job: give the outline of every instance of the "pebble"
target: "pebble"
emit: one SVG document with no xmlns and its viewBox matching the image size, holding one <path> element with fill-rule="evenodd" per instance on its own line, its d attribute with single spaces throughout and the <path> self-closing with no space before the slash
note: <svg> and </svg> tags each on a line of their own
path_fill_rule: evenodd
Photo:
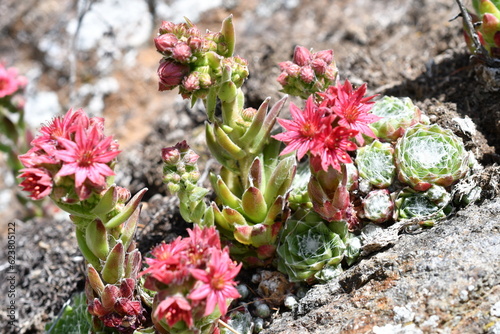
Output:
<svg viewBox="0 0 500 334">
<path fill-rule="evenodd" d="M 490 313 L 492 316 L 499 317 L 500 319 L 500 301 L 499 301 L 493 305 L 490 309 Z"/>
</svg>

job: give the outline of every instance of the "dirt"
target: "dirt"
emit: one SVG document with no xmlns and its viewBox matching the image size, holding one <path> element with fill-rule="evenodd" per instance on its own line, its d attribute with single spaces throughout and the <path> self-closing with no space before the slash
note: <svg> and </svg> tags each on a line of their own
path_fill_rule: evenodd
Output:
<svg viewBox="0 0 500 334">
<path fill-rule="evenodd" d="M 233 12 L 237 32 L 237 54 L 249 60 L 251 75 L 244 87 L 248 106 L 256 107 L 269 95 L 276 101 L 281 95 L 276 78 L 280 72 L 276 63 L 290 59 L 296 44 L 320 50 L 333 48 L 341 80 L 348 79 L 355 84 L 368 83 L 369 94 L 408 96 L 435 122 L 456 131 L 486 170 L 480 175 L 484 202 L 498 197 L 498 171 L 500 139 L 500 92 L 490 92 L 478 76 L 462 37 L 462 19 L 453 19 L 460 11 L 453 0 L 429 0 L 407 1 L 401 0 L 299 1 L 295 8 L 292 1 L 279 1 L 280 6 L 273 10 L 273 0 L 252 1 L 227 1 L 226 6 L 206 12 L 197 24 L 203 29 L 217 30 L 222 19 Z M 161 93 L 157 91 L 156 68 L 159 58 L 151 42 L 139 48 L 136 64 L 131 68 L 121 64 L 114 64 L 112 75 L 120 84 L 120 90 L 104 97 L 107 133 L 114 133 L 123 150 L 117 170 L 117 182 L 135 192 L 144 187 L 148 188 L 137 238 L 142 251 L 146 251 L 162 240 L 168 241 L 185 232 L 186 225 L 176 210 L 176 199 L 167 195 L 161 180 L 160 149 L 186 138 L 201 153 L 203 163 L 212 163 L 203 145 L 202 127 L 204 116 L 200 109 L 190 110 L 185 102 L 179 100 L 174 92 Z M 65 216 L 42 218 L 16 222 L 18 283 L 16 287 L 19 327 L 0 329 L 5 333 L 41 333 L 46 322 L 55 317 L 63 304 L 74 293 L 83 289 L 83 264 L 77 249 L 71 224 Z M 34 42 L 54 27 L 51 23 L 54 17 L 64 18 L 64 10 L 75 16 L 75 11 L 71 1 L 64 2 L 65 6 L 43 6 L 37 2 L 6 1 L 2 6 L 10 9 L 9 19 L 3 11 L 0 48 L 0 58 L 27 71 L 33 64 L 41 64 L 44 73 L 39 82 L 39 89 L 56 91 L 64 109 L 69 109 L 71 87 L 67 84 L 70 74 L 66 67 L 56 68 L 44 62 L 44 55 Z M 389 289 L 404 275 L 381 264 L 378 268 L 385 268 L 385 278 L 360 285 L 354 284 L 340 295 L 357 313 L 346 313 L 343 319 L 329 315 L 343 310 L 340 306 L 310 302 L 318 307 L 294 316 L 279 309 L 273 318 L 275 325 L 269 324 L 268 333 L 324 332 L 334 322 L 343 323 L 338 333 L 372 333 L 374 326 L 393 318 L 395 305 L 380 293 Z M 79 73 L 90 73 L 77 79 L 76 86 L 97 80 L 92 76 L 95 58 L 78 57 Z M 12 207 L 4 211 L 5 224 L 23 216 L 22 207 Z M 465 132 L 455 119 L 469 117 L 475 126 L 475 131 Z M 410 261 L 403 261 L 409 272 L 421 270 Z M 367 302 L 381 308 L 374 318 L 373 311 L 364 307 Z M 355 325 L 349 326 L 349 314 L 359 318 Z M 452 328 L 452 320 L 441 321 L 442 328 Z M 2 279 L 1 293 L 7 296 L 7 286 Z M 6 237 L 1 237 L 0 246 L 6 250 Z M 415 241 L 415 247 L 425 248 L 424 241 Z M 7 314 L 1 309 L 0 318 L 4 322 Z M 290 101 L 300 105 L 301 101 L 291 97 Z M 347 280 L 356 277 L 354 268 Z M 156 16 L 154 26 L 158 26 L 161 18 Z M 401 255 L 396 247 L 395 259 Z M 366 294 L 369 287 L 374 294 Z M 492 227 L 490 233 L 499 233 Z M 464 309 L 461 314 L 473 311 Z M 282 325 L 289 322 L 296 325 Z"/>
</svg>

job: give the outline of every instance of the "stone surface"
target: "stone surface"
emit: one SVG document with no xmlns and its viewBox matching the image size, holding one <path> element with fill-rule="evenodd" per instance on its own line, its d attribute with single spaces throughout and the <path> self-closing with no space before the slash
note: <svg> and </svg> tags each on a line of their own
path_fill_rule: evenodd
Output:
<svg viewBox="0 0 500 334">
<path fill-rule="evenodd" d="M 263 333 L 269 334 L 288 333 L 461 333 L 494 333 L 499 322 L 500 284 L 500 200 L 485 201 L 481 206 L 474 205 L 460 211 L 456 215 L 432 228 L 417 234 L 401 234 L 394 246 L 361 260 L 343 274 L 339 281 L 313 287 L 300 302 L 296 312 L 287 312 L 279 315 Z"/>
</svg>

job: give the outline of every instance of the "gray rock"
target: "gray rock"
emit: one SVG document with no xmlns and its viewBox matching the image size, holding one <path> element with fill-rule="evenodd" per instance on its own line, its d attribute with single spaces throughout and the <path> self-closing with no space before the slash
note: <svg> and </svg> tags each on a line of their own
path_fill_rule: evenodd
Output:
<svg viewBox="0 0 500 334">
<path fill-rule="evenodd" d="M 500 199 L 485 202 L 480 206 L 470 206 L 434 227 L 417 234 L 401 234 L 393 247 L 364 258 L 343 273 L 338 281 L 313 287 L 299 303 L 297 311 L 283 313 L 263 332 L 268 334 L 305 332 L 303 333 L 472 333 L 497 333 L 500 292 L 500 276 L 498 270 L 500 263 Z"/>
</svg>

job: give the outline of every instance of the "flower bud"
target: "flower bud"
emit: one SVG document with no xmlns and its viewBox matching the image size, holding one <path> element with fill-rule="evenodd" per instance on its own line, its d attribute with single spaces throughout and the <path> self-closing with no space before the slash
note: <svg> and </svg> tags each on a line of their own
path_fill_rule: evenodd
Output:
<svg viewBox="0 0 500 334">
<path fill-rule="evenodd" d="M 193 92 L 200 89 L 200 82 L 199 77 L 197 72 L 193 72 L 186 77 L 185 77 L 183 81 L 182 80 L 182 85 L 185 90 L 189 92 Z"/>
<path fill-rule="evenodd" d="M 279 84 L 280 82 L 280 85 L 285 86 L 289 83 L 287 82 L 288 74 L 286 72 L 282 72 L 278 77 L 277 80 Z"/>
<path fill-rule="evenodd" d="M 175 45 L 172 50 L 172 57 L 177 61 L 181 63 L 188 63 L 192 55 L 191 50 L 191 49 L 186 43 L 182 42 Z"/>
<path fill-rule="evenodd" d="M 131 194 L 129 190 L 126 188 L 117 186 L 116 188 L 117 192 L 117 197 L 118 197 L 117 201 L 120 203 L 125 203 L 131 198 Z"/>
<path fill-rule="evenodd" d="M 168 147 L 166 148 L 162 148 L 161 152 L 162 160 L 168 165 L 175 165 L 179 162 L 181 154 L 180 153 L 178 149 L 174 147 Z"/>
<path fill-rule="evenodd" d="M 160 28 L 159 27 L 159 32 L 160 34 L 164 34 L 173 32 L 175 28 L 175 24 L 173 22 L 167 21 L 163 21 Z"/>
<path fill-rule="evenodd" d="M 175 62 L 171 60 L 165 60 L 163 59 L 160 63 L 159 67 L 157 72 L 160 80 L 159 85 L 159 91 L 171 90 L 180 84 L 189 72 L 189 66 Z"/>
<path fill-rule="evenodd" d="M 314 71 L 316 74 L 317 75 L 322 75 L 326 72 L 327 68 L 327 64 L 324 60 L 320 59 L 315 59 L 311 62 L 311 66 Z"/>
<path fill-rule="evenodd" d="M 312 58 L 315 59 L 320 59 L 324 61 L 327 65 L 331 64 L 333 60 L 333 50 L 321 50 L 323 51 L 319 51 L 313 54 Z"/>
<path fill-rule="evenodd" d="M 305 66 L 300 69 L 300 77 L 303 82 L 308 84 L 314 81 L 315 77 L 315 75 L 313 69 L 309 66 Z"/>
<path fill-rule="evenodd" d="M 203 47 L 204 43 L 204 42 L 203 38 L 194 36 L 191 37 L 190 36 L 187 42 L 192 52 L 195 53 L 201 51 Z"/>
<path fill-rule="evenodd" d="M 311 54 L 309 50 L 307 48 L 300 46 L 296 46 L 294 51 L 293 60 L 294 63 L 300 66 L 304 66 L 309 64 L 311 58 Z"/>
<path fill-rule="evenodd" d="M 168 33 L 169 34 L 164 34 L 159 36 L 154 39 L 154 41 L 157 51 L 162 52 L 160 53 L 167 52 L 171 52 L 173 47 L 179 42 L 179 41 L 175 35 Z"/>
</svg>

